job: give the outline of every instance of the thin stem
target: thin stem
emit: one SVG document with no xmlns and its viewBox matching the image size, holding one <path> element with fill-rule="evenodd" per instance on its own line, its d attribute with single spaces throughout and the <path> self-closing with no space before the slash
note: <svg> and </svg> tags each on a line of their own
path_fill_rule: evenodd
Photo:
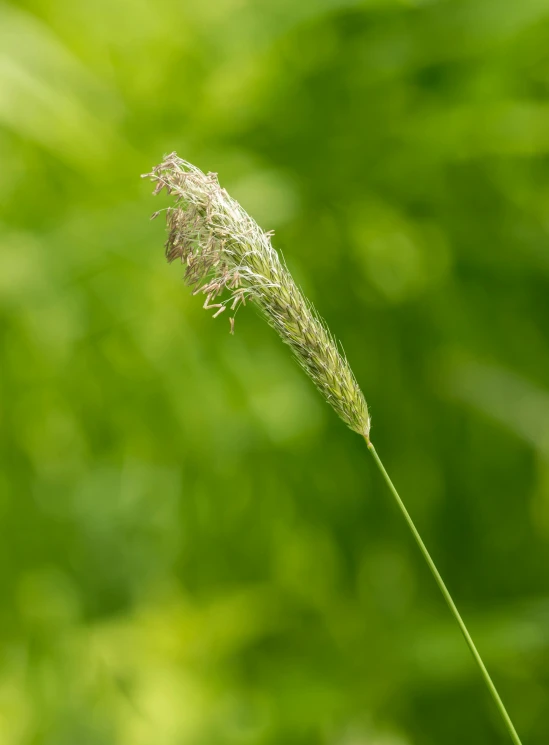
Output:
<svg viewBox="0 0 549 745">
<path fill-rule="evenodd" d="M 435 580 L 451 611 L 479 668 L 484 680 L 499 711 L 512 740 L 515 745 L 522 745 L 520 739 L 492 680 L 457 608 L 441 576 L 409 514 L 375 449 L 369 438 L 365 437 L 366 443 L 403 516 L 406 521 L 419 548 L 433 575 Z"/>
</svg>

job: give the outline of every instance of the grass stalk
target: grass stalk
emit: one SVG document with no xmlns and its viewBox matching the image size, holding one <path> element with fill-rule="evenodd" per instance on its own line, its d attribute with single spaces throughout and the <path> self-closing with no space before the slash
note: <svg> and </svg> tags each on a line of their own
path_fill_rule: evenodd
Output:
<svg viewBox="0 0 549 745">
<path fill-rule="evenodd" d="M 253 219 L 220 185 L 216 174 L 204 172 L 172 153 L 145 176 L 155 183 L 155 194 L 164 190 L 174 197 L 174 204 L 166 210 L 168 237 L 165 248 L 168 261 L 180 260 L 185 268 L 185 281 L 194 289 L 194 293 L 205 296 L 204 309 L 214 310 L 214 318 L 229 310 L 230 332 L 234 332 L 235 312 L 248 302 L 253 303 L 284 343 L 290 347 L 296 359 L 327 402 L 346 425 L 363 437 L 414 537 L 471 651 L 515 745 L 521 745 L 518 735 L 470 635 L 432 559 L 369 438 L 371 422 L 365 398 L 345 356 L 323 320 L 296 284 L 287 267 L 271 244 L 271 232 L 265 233 Z"/>
<path fill-rule="evenodd" d="M 507 730 L 512 740 L 515 745 L 522 745 L 521 741 L 502 700 L 467 628 L 436 566 L 399 494 L 387 472 L 371 440 L 367 435 L 364 439 L 369 450 L 411 532 L 438 586 L 453 616 L 456 621 L 477 664 L 486 685 L 498 709 Z"/>
</svg>

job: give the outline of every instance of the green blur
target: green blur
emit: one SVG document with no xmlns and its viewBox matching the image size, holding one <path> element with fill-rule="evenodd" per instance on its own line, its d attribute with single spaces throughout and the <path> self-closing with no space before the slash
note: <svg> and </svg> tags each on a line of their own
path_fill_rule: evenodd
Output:
<svg viewBox="0 0 549 745">
<path fill-rule="evenodd" d="M 273 237 L 295 277 L 341 341 L 373 414 L 372 437 L 462 613 L 525 745 L 547 745 L 549 732 L 549 4 L 546 0 L 370 0 L 20 0 L 0 5 L 0 745 L 498 745 L 510 742 L 463 640 L 361 439 L 342 425 L 253 308 L 240 309 L 233 338 L 227 318 L 212 320 L 182 282 L 182 268 L 165 263 L 163 220 L 148 217 L 170 202 L 139 177 L 173 150 L 204 170 L 218 171 L 221 182 Z"/>
</svg>

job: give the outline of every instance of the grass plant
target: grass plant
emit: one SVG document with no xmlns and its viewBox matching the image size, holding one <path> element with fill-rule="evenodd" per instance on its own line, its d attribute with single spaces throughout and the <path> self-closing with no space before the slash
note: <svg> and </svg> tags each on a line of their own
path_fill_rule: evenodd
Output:
<svg viewBox="0 0 549 745">
<path fill-rule="evenodd" d="M 239 307 L 252 302 L 292 351 L 295 357 L 322 395 L 346 425 L 363 437 L 376 465 L 388 486 L 446 602 L 462 633 L 514 745 L 521 745 L 520 739 L 487 669 L 449 592 L 415 525 L 386 470 L 370 438 L 371 422 L 366 401 L 347 360 L 323 320 L 295 283 L 287 267 L 271 244 L 271 233 L 264 232 L 246 212 L 220 185 L 216 173 L 206 173 L 172 153 L 143 178 L 150 178 L 155 184 L 155 195 L 164 190 L 174 198 L 174 204 L 166 209 L 168 233 L 166 255 L 169 262 L 179 259 L 185 267 L 185 282 L 193 288 L 193 293 L 205 296 L 204 309 L 214 310 L 214 318 L 229 310 L 230 333 L 234 333 L 235 315 Z M 153 213 L 154 219 L 161 211 Z"/>
</svg>

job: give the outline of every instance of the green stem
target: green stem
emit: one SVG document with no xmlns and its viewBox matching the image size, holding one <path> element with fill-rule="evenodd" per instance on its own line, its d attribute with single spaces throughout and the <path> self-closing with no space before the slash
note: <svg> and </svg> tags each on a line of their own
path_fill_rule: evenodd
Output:
<svg viewBox="0 0 549 745">
<path fill-rule="evenodd" d="M 439 588 L 451 611 L 479 668 L 483 678 L 500 713 L 513 742 L 517 745 L 522 745 L 520 739 L 492 680 L 457 608 L 437 568 L 426 547 L 407 510 L 376 451 L 370 440 L 366 437 L 366 443 L 403 516 L 406 521 L 421 552 L 430 569 Z"/>
</svg>

